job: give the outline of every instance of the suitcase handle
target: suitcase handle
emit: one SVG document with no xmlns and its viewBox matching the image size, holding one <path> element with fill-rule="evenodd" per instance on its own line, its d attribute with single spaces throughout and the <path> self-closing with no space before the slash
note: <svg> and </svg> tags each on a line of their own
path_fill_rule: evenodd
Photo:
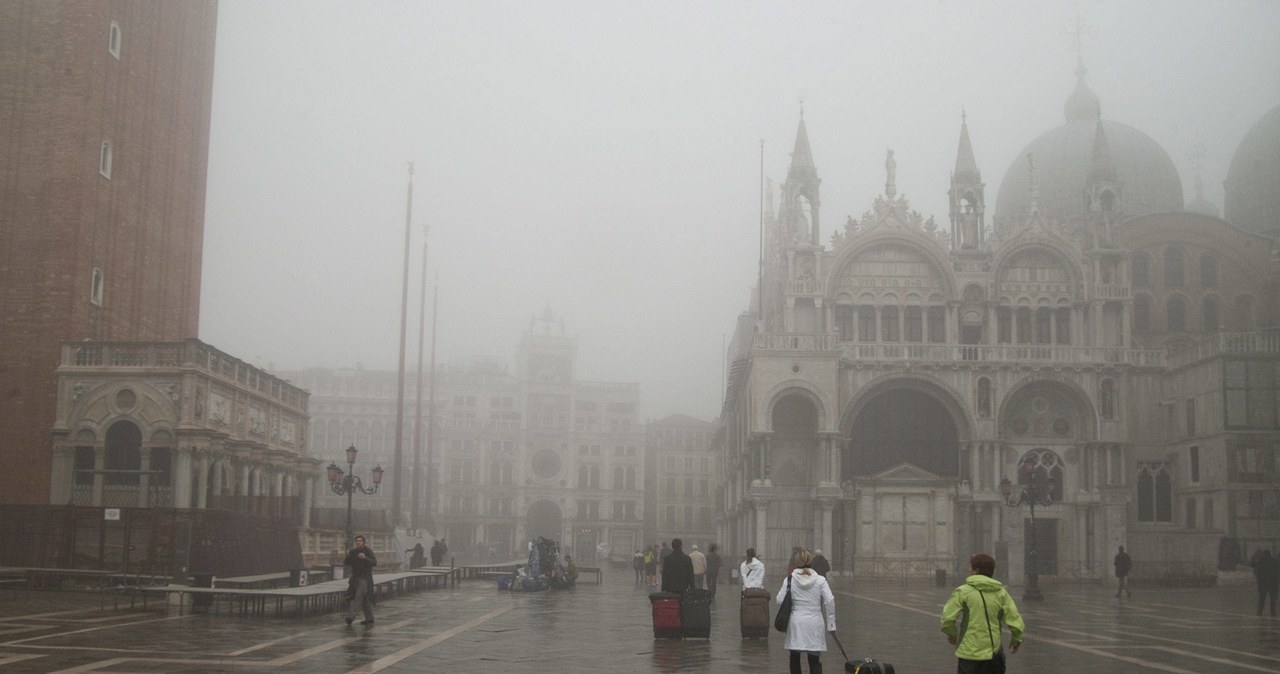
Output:
<svg viewBox="0 0 1280 674">
<path fill-rule="evenodd" d="M 829 632 L 829 633 L 835 641 L 841 652 L 846 662 L 850 661 L 844 648 L 835 632 Z"/>
</svg>

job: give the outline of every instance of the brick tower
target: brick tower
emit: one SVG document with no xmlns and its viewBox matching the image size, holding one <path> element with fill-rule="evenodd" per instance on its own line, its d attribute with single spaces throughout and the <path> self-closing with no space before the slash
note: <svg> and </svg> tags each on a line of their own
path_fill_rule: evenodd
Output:
<svg viewBox="0 0 1280 674">
<path fill-rule="evenodd" d="M 21 471 L 0 496 L 5 503 L 43 503 L 49 501 L 50 433 L 56 410 L 55 376 L 61 341 L 86 339 L 121 341 L 179 340 L 197 335 L 217 0 L 173 2 L 156 0 L 62 1 L 25 0 L 0 3 L 0 154 L 0 439 L 0 466 Z"/>
</svg>

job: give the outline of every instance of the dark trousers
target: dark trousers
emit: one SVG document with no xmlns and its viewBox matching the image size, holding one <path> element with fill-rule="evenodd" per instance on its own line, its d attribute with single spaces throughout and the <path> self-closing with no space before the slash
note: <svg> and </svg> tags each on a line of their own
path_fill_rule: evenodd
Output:
<svg viewBox="0 0 1280 674">
<path fill-rule="evenodd" d="M 706 576 L 707 588 L 710 593 L 710 599 L 714 600 L 716 593 L 718 582 L 718 573 L 713 573 L 709 571 Z"/>
<path fill-rule="evenodd" d="M 1276 610 L 1277 588 L 1273 587 L 1265 587 L 1259 586 L 1258 591 L 1257 614 L 1261 615 L 1268 596 L 1270 603 L 1270 616 L 1276 616 Z"/>
<path fill-rule="evenodd" d="M 958 658 L 957 674 L 994 674 L 995 670 L 992 666 L 992 660 L 967 660 Z"/>
<path fill-rule="evenodd" d="M 820 654 L 815 652 L 797 651 L 794 650 L 789 652 L 791 674 L 802 674 L 801 661 L 801 654 L 806 653 L 809 666 L 809 670 L 811 674 L 821 674 L 822 670 L 822 666 L 820 660 Z"/>
</svg>

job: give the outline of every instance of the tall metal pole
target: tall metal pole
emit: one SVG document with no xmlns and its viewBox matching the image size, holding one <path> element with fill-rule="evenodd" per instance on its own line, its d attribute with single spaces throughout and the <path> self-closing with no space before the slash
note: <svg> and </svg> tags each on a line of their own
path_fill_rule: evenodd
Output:
<svg viewBox="0 0 1280 674">
<path fill-rule="evenodd" d="M 353 464 L 349 464 L 348 474 L 344 479 L 344 488 L 347 492 L 348 500 L 345 522 L 345 538 L 347 551 L 353 548 L 352 514 L 353 500 L 353 482 L 354 478 L 352 474 L 353 468 Z"/>
<path fill-rule="evenodd" d="M 401 523 L 401 477 L 403 465 L 404 403 L 405 391 L 405 359 L 407 332 L 407 303 L 408 299 L 411 222 L 413 187 L 412 179 L 414 167 L 413 162 L 408 162 L 408 177 L 403 272 L 398 377 L 398 390 L 396 414 L 396 429 L 392 481 L 392 523 L 393 529 Z"/>
<path fill-rule="evenodd" d="M 432 504 L 436 495 L 434 490 L 435 472 L 433 467 L 434 455 L 435 419 L 436 407 L 435 403 L 437 375 L 436 366 L 436 356 L 438 305 L 438 277 L 433 292 L 433 318 L 432 316 L 430 367 L 431 377 L 429 389 L 426 465 L 427 498 L 425 500 L 425 521 L 434 527 L 434 522 L 432 512 Z M 433 531 L 436 536 L 441 533 Z"/>
<path fill-rule="evenodd" d="M 760 194 L 759 215 L 759 262 L 758 285 L 758 295 L 757 302 L 759 329 L 763 331 L 764 314 L 763 299 L 764 253 L 764 140 L 760 139 L 760 171 L 759 190 Z"/>
<path fill-rule="evenodd" d="M 417 529 L 422 527 L 421 512 L 421 490 L 422 430 L 423 374 L 424 369 L 423 352 L 426 339 L 425 330 L 426 288 L 429 227 L 424 227 L 424 238 L 422 250 L 421 280 L 421 299 L 418 332 L 419 339 L 417 361 L 418 365 L 416 386 L 417 396 L 414 435 L 413 480 L 411 492 L 411 508 L 410 512 L 412 527 Z"/>
</svg>

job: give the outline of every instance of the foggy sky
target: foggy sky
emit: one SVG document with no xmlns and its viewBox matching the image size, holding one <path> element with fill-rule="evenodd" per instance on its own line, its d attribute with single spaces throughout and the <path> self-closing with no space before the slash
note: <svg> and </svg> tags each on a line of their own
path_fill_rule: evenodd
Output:
<svg viewBox="0 0 1280 674">
<path fill-rule="evenodd" d="M 1280 101 L 1280 3 L 1272 2 L 534 2 L 349 2 L 221 0 L 219 12 L 205 236 L 200 338 L 259 366 L 394 368 L 397 363 L 407 161 L 415 160 L 409 362 L 414 363 L 422 225 L 431 225 L 429 274 L 440 279 L 439 361 L 494 355 L 509 363 L 531 316 L 549 305 L 579 342 L 578 379 L 640 382 L 645 419 L 680 412 L 711 420 L 720 412 L 723 341 L 748 302 L 757 272 L 761 138 L 766 177 L 784 179 L 802 101 L 822 188 L 822 241 L 851 214 L 860 216 L 883 190 L 885 149 L 896 151 L 898 191 L 947 229 L 947 195 L 964 107 L 991 217 L 1002 176 L 1024 146 L 1041 133 L 1063 123 L 1063 103 L 1074 87 L 1077 54 L 1070 36 L 1078 13 L 1086 27 L 1082 56 L 1105 117 L 1136 127 L 1159 141 L 1180 169 L 1187 201 L 1195 197 L 1190 146 L 1203 143 L 1205 196 L 1219 206 L 1230 157 L 1250 126 Z"/>
</svg>

